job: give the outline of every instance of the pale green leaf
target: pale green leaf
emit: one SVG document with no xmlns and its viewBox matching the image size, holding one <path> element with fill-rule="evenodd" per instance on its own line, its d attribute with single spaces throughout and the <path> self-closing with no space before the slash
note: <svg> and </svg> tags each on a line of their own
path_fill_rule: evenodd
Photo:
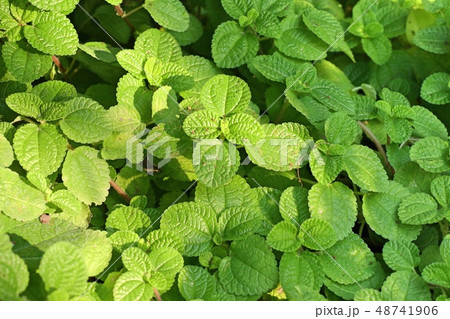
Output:
<svg viewBox="0 0 450 319">
<path fill-rule="evenodd" d="M 117 208 L 110 212 L 106 221 L 105 225 L 106 231 L 113 232 L 121 230 L 128 230 L 135 231 L 137 234 L 142 235 L 150 228 L 151 222 L 149 217 L 141 210 L 137 208 L 131 207 L 122 206 L 122 207 Z"/>
<path fill-rule="evenodd" d="M 13 149 L 10 143 L 5 137 L 4 135 L 0 133 L 0 167 L 8 167 L 13 163 L 14 159 L 14 154 Z"/>
<path fill-rule="evenodd" d="M 329 117 L 325 123 L 325 134 L 328 142 L 335 144 L 340 144 L 346 146 L 353 144 L 361 130 L 357 123 L 347 115 L 342 112 L 336 112 Z"/>
<path fill-rule="evenodd" d="M 211 298 L 216 291 L 216 280 L 208 272 L 205 268 L 200 267 L 196 266 L 188 265 L 183 268 L 180 273 L 178 279 L 178 287 L 182 296 L 187 300 L 211 300 Z"/>
<path fill-rule="evenodd" d="M 398 215 L 402 223 L 412 225 L 421 225 L 429 223 L 433 223 L 439 221 L 443 217 L 438 215 L 437 204 L 433 197 L 425 193 L 415 193 L 404 198 L 399 206 Z"/>
<path fill-rule="evenodd" d="M 45 253 L 37 270 L 43 281 L 48 292 L 52 291 L 54 289 L 65 290 L 69 295 L 78 296 L 84 293 L 87 286 L 88 273 L 81 252 L 76 246 L 68 242 L 60 242 L 51 246 Z"/>
<path fill-rule="evenodd" d="M 175 39 L 172 35 L 166 32 L 156 29 L 151 28 L 143 32 L 137 37 L 134 49 L 142 53 L 147 57 L 153 57 L 161 61 L 174 62 L 182 58 L 182 54 L 181 49 L 179 45 Z"/>
<path fill-rule="evenodd" d="M 65 156 L 67 148 L 67 141 L 59 132 L 56 126 L 52 125 L 43 125 L 39 126 L 32 124 L 28 124 L 19 128 L 16 133 L 14 139 L 14 147 L 15 153 L 19 162 L 27 171 L 36 172 L 43 176 L 47 176 L 55 172 L 60 166 Z"/>
<path fill-rule="evenodd" d="M 437 173 L 442 173 L 446 171 L 450 171 L 450 163 L 448 158 L 449 154 L 449 148 L 448 141 L 445 141 L 437 137 L 427 137 L 420 140 L 414 144 L 411 148 L 410 152 L 410 156 L 411 160 L 418 163 L 422 169 L 428 172 Z"/>
<path fill-rule="evenodd" d="M 450 41 L 450 27 L 446 26 L 432 26 L 432 27 L 421 29 L 416 32 L 412 39 L 413 43 L 423 50 L 434 53 L 439 54 L 445 54 L 450 52 L 449 39 Z"/>
<path fill-rule="evenodd" d="M 309 209 L 308 204 L 308 190 L 299 186 L 295 186 L 286 188 L 281 195 L 279 202 L 279 210 L 281 215 L 284 220 L 292 223 L 297 227 L 307 219 L 310 217 Z"/>
<path fill-rule="evenodd" d="M 61 130 L 71 139 L 80 143 L 92 143 L 100 141 L 106 138 L 112 131 L 113 127 L 113 123 L 107 111 L 98 103 L 90 99 L 82 97 L 74 99 L 67 103 L 67 112 L 65 117 L 60 122 Z"/>
<path fill-rule="evenodd" d="M 197 256 L 213 247 L 212 238 L 216 228 L 216 215 L 212 209 L 207 206 L 194 203 L 180 203 L 172 206 L 167 209 L 162 216 L 160 224 L 161 229 L 165 231 L 171 232 L 180 237 L 186 245 L 184 254 L 187 256 Z"/>
<path fill-rule="evenodd" d="M 221 130 L 226 138 L 233 143 L 242 144 L 246 141 L 255 142 L 264 136 L 264 130 L 259 122 L 249 114 L 242 113 L 238 114 L 235 114 L 228 118 L 221 121 Z"/>
<path fill-rule="evenodd" d="M 78 44 L 78 36 L 76 31 L 70 20 L 61 13 L 53 12 L 40 12 L 34 20 L 32 25 L 25 25 L 24 32 L 25 36 L 30 44 L 36 49 L 48 54 L 55 55 L 73 55 L 76 53 Z"/>
<path fill-rule="evenodd" d="M 29 274 L 27 266 L 23 260 L 19 256 L 15 254 L 10 251 L 2 251 L 0 255 L 0 299 L 5 301 L 12 300 L 19 300 L 19 294 L 23 292 L 28 285 L 29 281 Z M 9 237 L 7 236 L 8 240 L 9 242 Z"/>
<path fill-rule="evenodd" d="M 17 173 L 5 168 L 0 168 L 0 210 L 6 215 L 20 221 L 27 221 L 37 219 L 42 214 L 43 214 L 46 208 L 44 194 L 36 189 L 23 182 Z"/>
<path fill-rule="evenodd" d="M 152 286 L 145 282 L 144 281 L 141 275 L 131 271 L 129 271 L 122 274 L 117 280 L 114 286 L 113 293 L 115 301 L 148 301 L 152 298 L 154 293 Z"/>
<path fill-rule="evenodd" d="M 68 152 L 62 170 L 62 179 L 65 185 L 79 200 L 88 205 L 94 203 L 99 205 L 105 201 L 110 186 L 109 183 L 110 179 L 108 165 L 105 160 L 98 158 L 98 151 L 89 147 L 78 147 L 77 149 Z"/>
<path fill-rule="evenodd" d="M 219 129 L 221 120 L 218 114 L 212 112 L 208 110 L 201 110 L 192 113 L 184 120 L 183 125 L 183 129 L 187 135 L 193 138 L 200 138 L 211 139 L 217 137 L 220 133 Z"/>
<path fill-rule="evenodd" d="M 258 210 L 254 207 L 232 207 L 223 211 L 220 216 L 218 220 L 218 229 L 220 236 L 223 241 L 236 240 L 243 239 L 252 234 L 256 232 L 259 228 L 262 221 L 262 217 Z"/>
<path fill-rule="evenodd" d="M 70 13 L 74 10 L 78 3 L 78 0 L 55 0 L 51 1 L 45 0 L 29 0 L 32 4 L 40 9 L 49 11 L 58 12 L 62 13 L 66 15 Z"/>
</svg>

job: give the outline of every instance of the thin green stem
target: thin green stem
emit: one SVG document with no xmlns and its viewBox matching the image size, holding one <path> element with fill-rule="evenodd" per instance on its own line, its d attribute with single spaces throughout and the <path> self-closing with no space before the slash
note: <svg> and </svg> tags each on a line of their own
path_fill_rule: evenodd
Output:
<svg viewBox="0 0 450 319">
<path fill-rule="evenodd" d="M 136 12 L 137 12 L 143 8 L 145 7 L 142 5 L 140 6 L 139 6 L 127 12 L 128 11 L 125 11 L 123 16 L 122 17 L 122 18 L 126 18 L 130 16 Z"/>
</svg>

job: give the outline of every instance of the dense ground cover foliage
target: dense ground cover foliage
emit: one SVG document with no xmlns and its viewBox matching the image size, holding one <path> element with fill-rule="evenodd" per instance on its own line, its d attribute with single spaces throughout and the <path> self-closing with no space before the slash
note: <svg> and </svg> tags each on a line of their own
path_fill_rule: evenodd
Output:
<svg viewBox="0 0 450 319">
<path fill-rule="evenodd" d="M 448 300 L 450 289 L 450 161 L 448 127 L 450 120 L 450 2 L 446 0 L 306 0 L 88 0 L 0 0 L 0 300 Z"/>
</svg>

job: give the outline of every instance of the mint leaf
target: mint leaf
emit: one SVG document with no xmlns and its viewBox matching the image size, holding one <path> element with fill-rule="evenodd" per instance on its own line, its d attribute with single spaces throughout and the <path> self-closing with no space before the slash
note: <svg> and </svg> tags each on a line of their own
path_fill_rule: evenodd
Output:
<svg viewBox="0 0 450 319">
<path fill-rule="evenodd" d="M 87 282 L 88 276 L 85 264 L 80 251 L 76 246 L 68 242 L 61 242 L 53 245 L 43 255 L 41 262 L 37 271 L 42 278 L 47 291 L 58 290 L 66 291 L 69 295 L 75 296 L 83 294 L 87 286 Z"/>
<path fill-rule="evenodd" d="M 189 25 L 189 17 L 188 13 L 182 3 L 178 0 L 146 0 L 144 6 L 144 7 L 150 14 L 155 21 L 163 27 L 169 29 L 179 32 L 186 31 Z"/>
<path fill-rule="evenodd" d="M 0 163 L 0 167 L 8 167 L 13 163 L 14 159 L 14 154 L 13 149 L 10 143 L 5 137 L 3 134 L 0 134 L 0 159 L 1 157 Z"/>
<path fill-rule="evenodd" d="M 426 283 L 419 275 L 412 271 L 399 271 L 395 272 L 388 277 L 384 283 L 382 289 L 382 294 L 387 300 L 396 301 L 402 301 L 406 300 L 410 301 L 419 300 L 431 300 L 431 295 Z"/>
<path fill-rule="evenodd" d="M 278 280 L 278 274 L 275 257 L 270 251 L 263 238 L 256 236 L 249 236 L 245 239 L 233 242 L 231 246 L 230 256 L 222 259 L 219 269 L 219 274 L 220 282 L 228 292 L 239 295 L 251 295 L 260 294 L 266 292 L 277 284 Z"/>
<path fill-rule="evenodd" d="M 0 254 L 0 281 L 1 285 L 0 292 L 0 298 L 3 300 L 19 300 L 19 294 L 23 292 L 28 285 L 29 281 L 29 273 L 26 265 L 24 261 L 17 255 L 9 251 L 5 251 Z"/>
<path fill-rule="evenodd" d="M 36 189 L 30 186 L 20 179 L 20 177 L 17 173 L 5 168 L 0 168 L 0 211 L 10 217 L 20 221 L 29 221 L 37 218 L 42 214 L 43 214 L 46 208 L 44 194 Z"/>
<path fill-rule="evenodd" d="M 315 184 L 308 193 L 308 203 L 311 213 L 311 218 L 320 219 L 330 222 L 329 223 L 336 233 L 337 240 L 342 240 L 349 234 L 356 221 L 357 211 L 356 199 L 352 191 L 342 183 L 336 182 L 329 185 Z"/>
<path fill-rule="evenodd" d="M 250 90 L 247 84 L 241 79 L 236 77 L 224 75 L 217 75 L 206 82 L 201 93 L 201 102 L 206 109 L 216 113 L 221 116 L 223 116 L 241 112 L 247 108 L 250 102 L 251 96 Z"/>
<path fill-rule="evenodd" d="M 419 252 L 419 248 L 414 244 L 410 242 L 394 241 L 389 241 L 384 245 L 383 250 L 383 258 L 386 263 L 389 267 L 395 271 L 408 270 L 413 269 L 418 266 L 420 261 Z"/>
<path fill-rule="evenodd" d="M 212 42 L 212 55 L 215 63 L 222 68 L 232 68 L 240 66 L 250 61 L 257 53 L 259 46 L 257 38 L 252 33 L 242 30 L 236 22 L 232 21 L 228 21 L 221 24 L 215 31 Z"/>
<path fill-rule="evenodd" d="M 60 13 L 54 12 L 40 12 L 34 20 L 32 26 L 27 25 L 24 29 L 24 34 L 29 43 L 36 49 L 48 54 L 57 55 L 72 55 L 76 52 L 78 44 L 78 38 L 77 33 L 69 19 Z"/>
<path fill-rule="evenodd" d="M 379 192 L 384 191 L 388 180 L 387 174 L 375 152 L 367 147 L 359 145 L 354 145 L 347 148 L 343 156 L 343 164 L 345 169 L 349 175 L 350 179 L 356 184 L 362 188 L 370 191 Z"/>
<path fill-rule="evenodd" d="M 437 72 L 427 77 L 422 84 L 420 95 L 423 99 L 430 103 L 440 105 L 450 103 L 450 89 L 449 85 L 450 79 L 450 75 L 446 73 L 441 72 Z"/>
<path fill-rule="evenodd" d="M 14 147 L 15 153 L 19 162 L 27 171 L 36 172 L 43 176 L 47 176 L 55 172 L 61 165 L 65 156 L 67 148 L 67 142 L 54 125 L 47 125 L 37 126 L 33 124 L 28 124 L 19 128 L 14 137 Z"/>
<path fill-rule="evenodd" d="M 298 239 L 298 230 L 295 225 L 288 221 L 282 221 L 274 226 L 267 236 L 267 244 L 273 248 L 280 251 L 286 252 L 290 252 L 298 250 L 301 246 L 302 243 L 300 239 Z"/>
<path fill-rule="evenodd" d="M 98 153 L 96 150 L 89 147 L 80 147 L 76 149 L 68 152 L 62 169 L 62 178 L 66 187 L 82 202 L 89 205 L 92 203 L 100 204 L 104 202 L 108 193 L 110 179 L 108 166 L 105 160 L 98 158 Z"/>
<path fill-rule="evenodd" d="M 210 300 L 215 292 L 216 288 L 216 282 L 212 276 L 207 272 L 207 270 L 201 267 L 188 265 L 183 268 L 179 274 L 178 285 L 181 295 L 187 300 Z"/>
<path fill-rule="evenodd" d="M 208 250 L 212 247 L 212 238 L 216 228 L 216 218 L 213 210 L 206 206 L 193 203 L 179 203 L 168 208 L 164 213 L 161 219 L 161 228 L 162 230 L 171 232 L 180 237 L 184 244 L 186 245 L 184 254 L 188 256 L 197 256 Z"/>
</svg>

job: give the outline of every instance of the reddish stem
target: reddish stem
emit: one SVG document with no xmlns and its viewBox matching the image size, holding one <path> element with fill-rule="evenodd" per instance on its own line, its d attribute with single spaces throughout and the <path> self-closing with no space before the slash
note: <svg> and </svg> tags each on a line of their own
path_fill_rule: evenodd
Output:
<svg viewBox="0 0 450 319">
<path fill-rule="evenodd" d="M 114 8 L 118 16 L 120 16 L 127 24 L 132 31 L 136 30 L 135 29 L 134 25 L 130 22 L 126 16 L 124 11 L 121 7 L 120 5 L 115 5 Z"/>
<path fill-rule="evenodd" d="M 53 54 L 52 59 L 54 63 L 62 74 L 65 74 L 66 73 L 66 69 L 62 66 L 60 61 L 58 57 L 54 55 Z"/>
<path fill-rule="evenodd" d="M 162 301 L 162 299 L 160 295 L 158 290 L 155 288 L 153 288 L 155 296 L 158 301 Z"/>
<path fill-rule="evenodd" d="M 129 203 L 131 199 L 129 195 L 113 180 L 111 178 L 110 183 L 110 184 L 119 195 L 128 203 Z"/>
</svg>

